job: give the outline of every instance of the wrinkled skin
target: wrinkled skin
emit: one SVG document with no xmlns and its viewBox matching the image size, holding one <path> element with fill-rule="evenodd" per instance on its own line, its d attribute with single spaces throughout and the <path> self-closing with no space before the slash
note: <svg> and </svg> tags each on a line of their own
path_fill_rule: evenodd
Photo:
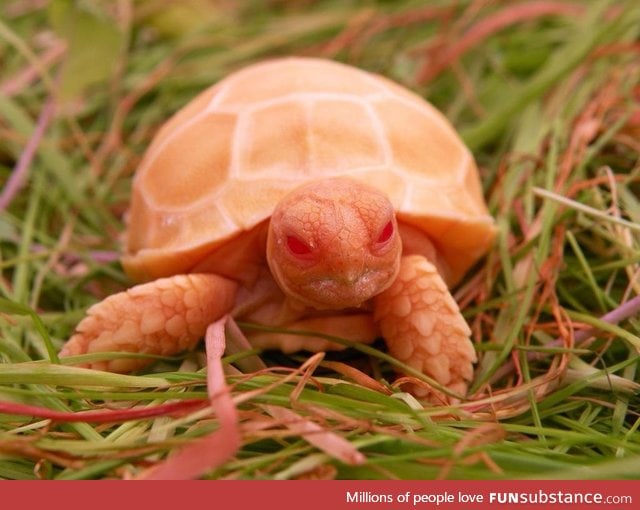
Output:
<svg viewBox="0 0 640 510">
<path fill-rule="evenodd" d="M 344 179 L 329 179 L 308 184 L 291 193 L 279 203 L 271 218 L 267 248 L 267 260 L 275 279 L 286 294 L 315 309 L 339 309 L 359 306 L 390 286 L 398 273 L 402 246 L 393 207 L 387 198 L 378 190 Z"/>
</svg>

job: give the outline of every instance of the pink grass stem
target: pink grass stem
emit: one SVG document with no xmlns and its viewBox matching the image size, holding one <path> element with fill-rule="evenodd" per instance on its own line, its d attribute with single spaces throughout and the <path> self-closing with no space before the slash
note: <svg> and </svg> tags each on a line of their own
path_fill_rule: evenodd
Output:
<svg viewBox="0 0 640 510">
<path fill-rule="evenodd" d="M 56 40 L 53 44 L 39 59 L 38 65 L 32 64 L 14 76 L 0 83 L 0 95 L 7 97 L 15 96 L 41 77 L 43 70 L 46 71 L 59 62 L 65 54 L 67 48 L 65 42 Z"/>
<path fill-rule="evenodd" d="M 477 47 L 484 39 L 501 30 L 516 23 L 551 15 L 566 16 L 576 16 L 584 12 L 584 6 L 577 3 L 572 3 L 541 0 L 512 5 L 486 17 L 473 26 L 455 43 L 441 52 L 436 60 L 427 62 L 417 73 L 416 79 L 417 83 L 424 83 L 433 79 L 452 63 L 473 47 Z"/>
<path fill-rule="evenodd" d="M 193 400 L 183 401 L 150 406 L 144 408 L 96 410 L 80 412 L 72 412 L 58 411 L 43 407 L 4 401 L 0 401 L 0 413 L 21 416 L 29 416 L 42 419 L 50 419 L 57 422 L 114 423 L 160 416 L 172 416 L 184 414 L 207 405 L 206 400 Z"/>
<path fill-rule="evenodd" d="M 137 478 L 151 480 L 183 480 L 197 478 L 221 465 L 235 455 L 241 445 L 241 437 L 238 424 L 238 413 L 226 382 L 222 360 L 225 349 L 225 328 L 228 318 L 225 316 L 208 327 L 205 337 L 207 360 L 207 386 L 211 406 L 217 417 L 220 426 L 215 432 L 194 440 L 164 461 L 141 473 Z"/>
<path fill-rule="evenodd" d="M 26 180 L 29 168 L 44 134 L 53 116 L 55 109 L 54 99 L 50 97 L 46 102 L 38 118 L 35 129 L 32 135 L 24 149 L 13 171 L 0 195 L 0 210 L 5 210 L 9 205 L 23 186 Z"/>
<path fill-rule="evenodd" d="M 611 324 L 616 324 L 637 314 L 640 312 L 640 296 L 637 296 L 622 304 L 610 312 L 600 317 L 601 321 Z M 591 327 L 574 334 L 574 343 L 579 344 L 585 341 L 592 336 L 598 331 L 598 327 Z M 497 370 L 491 378 L 491 382 L 496 381 L 513 371 L 515 366 L 513 361 L 509 361 Z M 542 352 L 528 352 L 526 355 L 528 361 L 534 361 L 542 359 L 550 354 Z M 556 338 L 543 347 L 560 347 L 564 343 L 562 338 Z"/>
<path fill-rule="evenodd" d="M 106 250 L 93 250 L 89 252 L 89 258 L 95 262 L 100 263 L 109 263 L 117 261 L 120 259 L 120 253 L 116 251 Z"/>
</svg>

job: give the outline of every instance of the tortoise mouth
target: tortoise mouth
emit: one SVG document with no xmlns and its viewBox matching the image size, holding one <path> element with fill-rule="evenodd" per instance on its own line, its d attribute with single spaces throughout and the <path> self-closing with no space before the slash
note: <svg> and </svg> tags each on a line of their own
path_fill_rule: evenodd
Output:
<svg viewBox="0 0 640 510">
<path fill-rule="evenodd" d="M 322 310 L 334 310 L 350 308 L 361 308 L 374 297 L 386 289 L 392 284 L 397 272 L 393 270 L 366 270 L 360 274 L 347 276 L 328 275 L 324 276 L 315 276 L 309 275 L 308 279 L 295 285 L 289 285 L 276 276 L 277 283 L 286 294 L 315 309 Z"/>
</svg>

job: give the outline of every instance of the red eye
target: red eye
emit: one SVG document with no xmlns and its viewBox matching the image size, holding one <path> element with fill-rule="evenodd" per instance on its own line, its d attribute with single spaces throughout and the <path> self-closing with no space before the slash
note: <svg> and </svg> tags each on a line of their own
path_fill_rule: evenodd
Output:
<svg viewBox="0 0 640 510">
<path fill-rule="evenodd" d="M 287 245 L 289 249 L 293 254 L 298 255 L 306 255 L 311 253 L 312 249 L 305 243 L 298 238 L 294 236 L 287 236 Z"/>
<path fill-rule="evenodd" d="M 377 243 L 384 243 L 390 239 L 392 235 L 394 230 L 392 221 L 389 221 L 385 226 L 381 232 L 379 238 L 377 239 Z"/>
</svg>

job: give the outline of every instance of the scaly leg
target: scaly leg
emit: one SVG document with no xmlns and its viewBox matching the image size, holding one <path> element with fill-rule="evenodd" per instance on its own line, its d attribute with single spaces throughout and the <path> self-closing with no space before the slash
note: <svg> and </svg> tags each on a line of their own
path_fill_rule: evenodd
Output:
<svg viewBox="0 0 640 510">
<path fill-rule="evenodd" d="M 475 350 L 469 338 L 471 332 L 449 290 L 433 264 L 422 256 L 410 255 L 402 258 L 399 275 L 392 286 L 376 297 L 374 314 L 392 355 L 399 360 L 429 376 L 445 387 L 462 396 L 466 394 L 468 383 L 473 377 L 473 364 L 476 360 Z M 434 392 L 432 401 L 447 400 L 442 394 Z M 415 388 L 415 392 L 422 396 L 419 388 Z"/>
<path fill-rule="evenodd" d="M 86 316 L 78 325 L 75 333 L 64 346 L 60 354 L 64 356 L 100 352 L 125 352 L 172 355 L 191 348 L 203 337 L 209 325 L 220 318 L 232 309 L 238 285 L 232 281 L 213 274 L 189 274 L 170 277 L 135 286 L 128 290 L 111 296 L 91 307 Z M 147 364 L 148 360 L 124 358 L 90 364 L 90 368 L 119 372 L 128 372 Z"/>
</svg>

